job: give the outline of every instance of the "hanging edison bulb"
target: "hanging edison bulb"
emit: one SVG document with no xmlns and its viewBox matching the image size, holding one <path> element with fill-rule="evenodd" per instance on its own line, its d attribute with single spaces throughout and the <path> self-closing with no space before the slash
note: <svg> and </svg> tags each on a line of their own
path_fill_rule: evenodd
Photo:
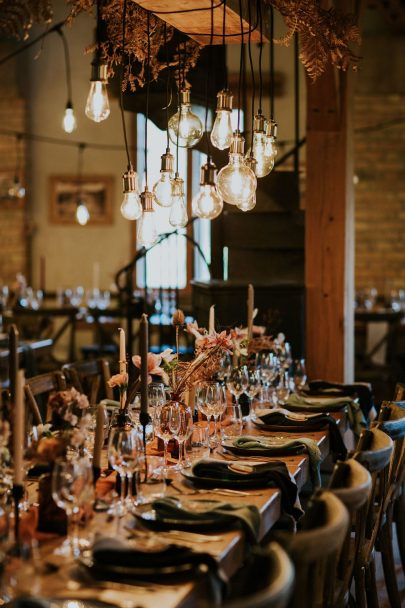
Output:
<svg viewBox="0 0 405 608">
<path fill-rule="evenodd" d="M 66 105 L 65 111 L 62 122 L 62 127 L 65 132 L 70 134 L 76 129 L 77 123 L 72 104 L 69 100 Z"/>
<path fill-rule="evenodd" d="M 217 148 L 221 150 L 229 148 L 231 143 L 233 134 L 232 129 L 231 118 L 232 104 L 233 96 L 229 90 L 224 89 L 217 93 L 217 101 L 216 116 L 210 138 L 213 145 Z"/>
<path fill-rule="evenodd" d="M 137 173 L 133 169 L 132 164 L 130 163 L 127 170 L 123 175 L 123 191 L 124 195 L 120 210 L 123 217 L 128 220 L 136 220 L 142 215 L 142 206 L 140 200 L 139 194 Z"/>
<path fill-rule="evenodd" d="M 77 203 L 76 214 L 76 219 L 78 223 L 82 226 L 85 226 L 88 222 L 90 218 L 90 213 L 84 199 L 80 198 L 79 199 Z"/>
<path fill-rule="evenodd" d="M 207 163 L 201 167 L 200 178 L 200 183 L 201 189 L 194 197 L 192 203 L 193 214 L 202 219 L 207 219 L 212 220 L 219 216 L 223 208 L 223 201 L 216 188 L 216 178 L 217 170 L 215 164 L 208 159 Z"/>
<path fill-rule="evenodd" d="M 190 89 L 184 89 L 180 91 L 180 106 L 177 112 L 169 119 L 168 126 L 169 136 L 172 142 L 180 147 L 185 147 L 189 148 L 195 145 L 202 138 L 203 132 L 203 126 L 201 121 L 198 116 L 191 111 L 191 104 Z"/>
<path fill-rule="evenodd" d="M 172 204 L 172 193 L 173 165 L 173 156 L 170 152 L 170 148 L 166 148 L 166 152 L 161 157 L 161 163 L 160 178 L 154 185 L 152 191 L 153 191 L 154 201 L 159 205 L 163 207 L 170 207 Z"/>
<path fill-rule="evenodd" d="M 230 148 L 229 157 L 229 163 L 219 171 L 217 179 L 217 190 L 224 201 L 230 204 L 236 205 L 249 200 L 255 194 L 257 183 L 256 177 L 253 171 L 245 164 L 244 153 L 244 139 L 238 130 L 234 132 Z"/>
<path fill-rule="evenodd" d="M 153 195 L 147 188 L 140 194 L 141 203 L 143 211 L 137 225 L 137 244 L 146 248 L 152 246 L 157 241 L 158 235 L 157 229 L 156 227 L 155 212 L 153 208 Z"/>
<path fill-rule="evenodd" d="M 252 210 L 256 205 L 256 191 L 250 199 L 239 202 L 237 206 L 241 211 L 246 212 Z M 256 170 L 257 162 L 255 158 L 251 155 L 245 158 L 245 163 L 256 175 Z"/>
<path fill-rule="evenodd" d="M 269 174 L 273 168 L 274 164 L 274 157 L 268 153 L 267 141 L 265 129 L 266 121 L 264 117 L 260 112 L 254 118 L 252 147 L 248 151 L 247 156 L 253 155 L 257 162 L 256 167 L 256 176 L 259 178 L 263 177 Z"/>
<path fill-rule="evenodd" d="M 187 210 L 184 193 L 184 180 L 180 178 L 178 173 L 176 171 L 175 177 L 172 182 L 172 204 L 169 219 L 169 223 L 176 228 L 181 228 L 186 226 L 188 219 Z"/>
<path fill-rule="evenodd" d="M 107 64 L 103 63 L 100 57 L 98 54 L 92 62 L 91 83 L 90 90 L 88 95 L 85 109 L 85 113 L 88 118 L 98 123 L 108 118 L 110 111 L 107 89 Z"/>
<path fill-rule="evenodd" d="M 277 141 L 277 132 L 278 126 L 276 122 L 272 119 L 266 121 L 266 131 L 265 129 L 266 137 L 266 155 L 273 157 L 273 167 L 274 165 L 275 159 L 278 153 L 276 139 Z"/>
</svg>

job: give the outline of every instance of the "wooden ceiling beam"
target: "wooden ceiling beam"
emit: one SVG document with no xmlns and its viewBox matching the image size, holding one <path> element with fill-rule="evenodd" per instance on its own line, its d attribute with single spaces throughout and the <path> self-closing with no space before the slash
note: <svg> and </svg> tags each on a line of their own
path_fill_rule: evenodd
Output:
<svg viewBox="0 0 405 608">
<path fill-rule="evenodd" d="M 135 0 L 138 5 L 152 12 L 157 16 L 188 36 L 203 46 L 209 44 L 211 28 L 211 10 L 212 4 L 211 0 Z M 239 44 L 241 40 L 241 27 L 239 9 L 239 0 L 226 0 L 225 32 L 228 36 L 225 38 L 226 44 Z M 222 44 L 223 16 L 224 6 L 218 0 L 214 0 L 214 31 L 213 44 Z M 248 9 L 248 2 L 251 2 L 251 16 L 252 24 L 256 26 L 256 3 L 251 0 L 242 0 L 242 16 L 244 36 L 244 41 L 247 42 L 249 28 Z M 263 42 L 269 42 L 267 10 L 262 1 Z M 257 28 L 251 32 L 251 41 L 255 43 L 260 42 L 260 32 Z M 190 9 L 206 9 L 204 10 L 190 11 Z"/>
</svg>

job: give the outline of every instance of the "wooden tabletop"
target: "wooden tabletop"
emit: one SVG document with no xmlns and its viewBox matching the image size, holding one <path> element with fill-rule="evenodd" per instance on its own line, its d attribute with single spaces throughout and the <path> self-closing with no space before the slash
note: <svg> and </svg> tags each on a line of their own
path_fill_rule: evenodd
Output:
<svg viewBox="0 0 405 608">
<path fill-rule="evenodd" d="M 49 597 L 61 596 L 78 599 L 92 598 L 125 608 L 155 608 L 160 605 L 169 608 L 186 608 L 194 606 L 198 592 L 193 582 L 181 584 L 170 584 L 140 583 L 129 586 L 111 582 L 79 584 L 71 576 L 75 566 L 64 559 L 63 566 L 55 573 L 42 575 L 42 595 Z M 232 576 L 243 563 L 245 546 L 243 531 L 227 530 L 206 534 L 207 542 L 200 546 L 194 544 L 193 548 L 211 553 L 218 561 L 227 576 Z M 264 536 L 279 519 L 281 512 L 281 492 L 275 488 L 261 488 L 250 491 L 248 497 L 224 498 L 222 500 L 257 505 L 261 515 L 260 539 Z M 86 529 L 86 534 L 100 533 L 107 536 L 128 538 L 128 531 L 124 528 L 129 522 L 133 523 L 133 516 L 113 520 L 105 513 L 96 513 Z M 281 460 L 285 462 L 290 472 L 294 477 L 300 489 L 309 478 L 308 456 L 304 454 L 286 457 L 263 458 L 263 460 Z M 53 552 L 63 539 L 57 538 L 42 544 L 40 550 L 43 563 L 57 563 L 60 558 L 56 558 Z M 324 459 L 329 453 L 329 441 L 328 430 L 304 434 L 316 440 Z M 183 499 L 190 488 L 179 472 L 176 476 L 176 485 L 184 489 Z M 251 423 L 244 434 L 265 434 Z M 218 496 L 207 490 L 200 498 L 218 500 Z M 167 496 L 182 497 L 170 486 L 167 490 Z M 342 426 L 345 419 L 344 414 L 332 414 Z M 304 436 L 303 434 L 287 433 L 290 438 Z M 221 536 L 220 540 L 209 541 L 210 536 Z M 192 500 L 198 500 L 198 496 L 192 496 Z M 264 433 L 268 435 L 277 435 L 277 433 Z M 218 459 L 219 454 L 213 454 Z"/>
</svg>

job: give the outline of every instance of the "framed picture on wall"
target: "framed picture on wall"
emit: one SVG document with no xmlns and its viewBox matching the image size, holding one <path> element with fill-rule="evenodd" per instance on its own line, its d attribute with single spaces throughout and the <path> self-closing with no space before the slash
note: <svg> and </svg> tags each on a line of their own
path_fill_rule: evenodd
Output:
<svg viewBox="0 0 405 608">
<path fill-rule="evenodd" d="M 80 180 L 76 177 L 71 175 L 55 175 L 50 177 L 50 193 L 49 216 L 50 222 L 56 224 L 68 224 L 79 225 L 76 220 L 76 211 L 79 201 L 84 202 L 89 212 L 90 217 L 87 225 L 94 225 L 111 224 L 113 221 L 113 216 L 112 201 L 114 178 L 113 176 L 92 175 L 84 175 Z"/>
</svg>

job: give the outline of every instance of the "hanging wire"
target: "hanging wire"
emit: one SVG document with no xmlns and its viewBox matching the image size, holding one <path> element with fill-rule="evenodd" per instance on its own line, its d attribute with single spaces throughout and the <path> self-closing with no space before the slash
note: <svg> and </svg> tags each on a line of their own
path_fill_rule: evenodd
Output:
<svg viewBox="0 0 405 608">
<path fill-rule="evenodd" d="M 263 86 L 262 61 L 263 45 L 263 22 L 262 13 L 261 0 L 257 0 L 257 9 L 258 15 L 260 36 L 259 51 L 259 102 L 258 113 L 262 115 L 262 108 Z"/>
<path fill-rule="evenodd" d="M 170 83 L 170 67 L 168 46 L 167 39 L 167 25 L 164 21 L 164 42 L 166 53 L 166 67 L 167 71 L 166 90 L 166 103 L 165 107 L 166 113 L 166 127 L 167 149 L 170 145 L 169 130 L 168 126 L 169 118 L 169 109 L 170 103 L 169 99 Z"/>
<path fill-rule="evenodd" d="M 206 89 L 205 112 L 205 132 L 207 147 L 207 161 L 210 162 L 211 156 L 211 144 L 209 135 L 208 130 L 208 122 L 209 100 L 209 92 L 210 70 L 207 69 L 206 76 Z M 211 8 L 212 6 L 211 15 L 211 26 L 210 49 L 210 55 L 211 65 L 213 65 L 213 49 L 214 27 L 214 13 L 213 0 L 211 0 Z"/>
<path fill-rule="evenodd" d="M 127 159 L 128 171 L 131 166 L 131 162 L 126 128 L 124 108 L 123 105 L 123 88 L 124 72 L 125 68 L 124 64 L 125 54 L 125 47 L 126 25 L 127 1 L 128 0 L 124 0 L 123 6 L 122 27 L 122 58 L 121 67 L 120 90 L 120 94 L 119 99 L 121 116 L 123 132 L 124 138 L 125 148 Z"/>
<path fill-rule="evenodd" d="M 248 54 L 250 66 L 251 73 L 252 87 L 252 94 L 251 99 L 252 97 L 251 114 L 251 146 L 253 146 L 254 127 L 255 107 L 255 87 L 256 89 L 255 80 L 254 67 L 253 62 L 251 46 L 251 35 L 249 32 L 248 39 Z M 251 21 L 251 5 L 248 1 L 248 14 L 249 24 Z"/>
<path fill-rule="evenodd" d="M 59 28 L 55 31 L 60 35 L 63 45 L 65 65 L 65 69 L 67 92 L 67 103 L 72 105 L 72 82 L 71 75 L 70 56 L 68 43 L 65 35 L 62 29 Z"/>
<path fill-rule="evenodd" d="M 224 80 L 224 89 L 227 90 L 228 88 L 228 74 L 226 58 L 226 43 L 225 41 L 226 37 L 225 33 L 226 29 L 226 0 L 224 0 L 223 5 L 223 11 L 222 34 L 222 44 L 223 48 L 224 66 L 225 79 Z"/>
<path fill-rule="evenodd" d="M 241 29 L 240 34 L 241 34 L 240 57 L 239 73 L 238 92 L 238 103 L 237 126 L 237 130 L 240 131 L 240 119 L 241 97 L 242 73 L 243 69 L 244 49 L 244 38 L 243 29 L 242 6 L 242 0 L 239 0 L 239 4 L 240 22 Z"/>
<path fill-rule="evenodd" d="M 274 121 L 274 98 L 275 78 L 274 55 L 274 10 L 272 5 L 270 5 L 270 118 Z"/>
<path fill-rule="evenodd" d="M 147 77 L 146 100 L 146 105 L 145 128 L 144 156 L 145 170 L 145 190 L 148 191 L 148 166 L 147 153 L 148 131 L 149 109 L 149 102 L 150 80 L 150 13 L 148 10 L 147 15 Z"/>
<path fill-rule="evenodd" d="M 86 144 L 82 142 L 78 144 L 78 154 L 77 177 L 77 185 L 78 189 L 77 196 L 78 200 L 79 200 L 82 194 L 83 174 L 83 165 L 84 161 L 83 157 L 86 146 Z"/>
<path fill-rule="evenodd" d="M 298 35 L 296 32 L 294 35 L 294 123 L 295 143 L 294 166 L 294 171 L 298 176 L 299 168 L 299 145 L 300 121 L 299 86 L 299 40 Z"/>
<path fill-rule="evenodd" d="M 178 104 L 178 108 L 179 118 L 176 139 L 176 174 L 179 175 L 179 136 L 181 116 L 180 92 L 181 65 L 180 64 L 181 58 L 180 45 L 178 45 L 179 72 L 179 76 L 177 92 Z"/>
</svg>

